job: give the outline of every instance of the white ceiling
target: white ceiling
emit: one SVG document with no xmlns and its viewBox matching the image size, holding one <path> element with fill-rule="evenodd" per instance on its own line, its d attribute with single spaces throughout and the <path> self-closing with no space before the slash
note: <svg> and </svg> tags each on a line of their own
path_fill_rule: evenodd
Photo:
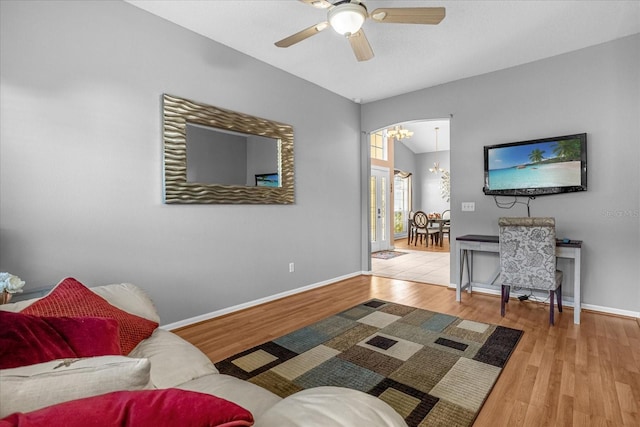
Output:
<svg viewBox="0 0 640 427">
<path fill-rule="evenodd" d="M 131 4 L 356 102 L 365 103 L 460 79 L 511 67 L 609 41 L 640 32 L 640 0 L 559 0 L 441 1 L 363 0 L 370 12 L 379 7 L 446 7 L 446 17 L 439 25 L 383 24 L 367 20 L 363 28 L 375 54 L 373 60 L 357 62 L 348 42 L 330 28 L 288 48 L 277 48 L 274 42 L 326 19 L 326 12 L 294 0 L 125 0 Z M 435 135 L 429 147 L 413 148 L 416 152 L 435 151 Z M 439 136 L 439 150 L 448 149 L 448 131 L 446 138 Z"/>
<path fill-rule="evenodd" d="M 449 120 L 427 120 L 423 121 L 405 122 L 401 123 L 402 127 L 415 133 L 412 137 L 400 140 L 400 142 L 416 154 L 436 151 L 436 128 L 438 128 L 437 135 L 437 151 L 446 151 L 450 150 L 450 137 Z"/>
</svg>

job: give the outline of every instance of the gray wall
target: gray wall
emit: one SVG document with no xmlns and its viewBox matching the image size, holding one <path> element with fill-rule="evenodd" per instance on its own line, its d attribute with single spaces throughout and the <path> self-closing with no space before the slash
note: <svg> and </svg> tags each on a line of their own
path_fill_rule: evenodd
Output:
<svg viewBox="0 0 640 427">
<path fill-rule="evenodd" d="M 420 199 L 421 191 L 419 190 L 420 186 L 420 179 L 417 175 L 416 154 L 400 142 L 396 141 L 394 144 L 394 169 L 412 173 L 412 203 L 414 208 L 420 205 Z"/>
<path fill-rule="evenodd" d="M 361 268 L 361 212 L 360 107 L 352 102 L 120 1 L 78 2 L 0 2 L 0 7 L 1 126 L 0 137 L 0 270 L 17 274 L 27 282 L 26 290 L 52 285 L 70 275 L 91 286 L 124 281 L 137 283 L 150 293 L 157 305 L 164 324 L 359 272 Z M 295 133 L 295 169 L 296 201 L 294 205 L 184 206 L 162 205 L 161 96 L 163 92 L 292 125 Z M 295 273 L 289 273 L 288 262 L 295 262 Z"/>
<path fill-rule="evenodd" d="M 588 133 L 588 192 L 540 197 L 531 202 L 531 216 L 556 216 L 558 235 L 583 240 L 582 288 L 583 304 L 636 312 L 640 311 L 639 263 L 640 255 L 639 181 L 640 147 L 640 34 L 623 39 L 517 67 L 459 81 L 364 105 L 362 109 L 362 126 L 365 131 L 378 129 L 390 123 L 451 115 L 451 174 L 453 238 L 466 234 L 497 234 L 497 217 L 502 216 L 527 216 L 526 207 L 519 205 L 509 211 L 497 208 L 492 197 L 483 195 L 483 145 L 584 132 Z M 476 212 L 461 212 L 462 201 L 475 201 Z M 456 281 L 453 274 L 455 257 L 452 250 L 452 282 Z M 482 259 L 480 267 L 490 262 Z"/>
<path fill-rule="evenodd" d="M 440 166 L 446 170 L 450 170 L 450 160 L 449 151 L 440 151 L 436 156 L 435 152 L 416 154 L 403 144 L 396 142 L 394 146 L 394 168 L 400 170 L 412 173 L 413 193 L 412 191 L 413 210 L 423 210 L 428 213 L 431 212 L 437 212 L 441 213 L 445 210 L 449 208 L 450 203 L 441 198 L 441 174 L 434 174 L 428 171 L 436 159 L 440 161 Z"/>
<path fill-rule="evenodd" d="M 450 209 L 450 203 L 441 197 L 441 182 L 442 173 L 434 174 L 428 170 L 434 166 L 434 161 L 438 160 L 441 168 L 446 170 L 450 170 L 450 160 L 449 151 L 441 151 L 436 154 L 435 152 L 424 153 L 416 155 L 417 173 L 416 180 L 420 182 L 415 191 L 420 193 L 419 200 L 422 202 L 418 205 L 414 205 L 416 209 L 420 209 L 428 213 L 434 212 L 441 213 L 445 210 Z"/>
<path fill-rule="evenodd" d="M 505 212 L 482 194 L 482 145 L 577 132 L 589 133 L 589 192 L 534 199 L 531 214 L 556 216 L 560 234 L 585 240 L 583 255 L 583 303 L 640 312 L 639 275 L 639 103 L 640 35 L 519 67 L 456 82 L 361 106 L 121 2 L 0 2 L 0 10 L 0 271 L 9 271 L 27 280 L 27 290 L 50 285 L 70 274 L 89 285 L 128 281 L 142 285 L 156 301 L 164 324 L 355 273 L 368 264 L 366 211 L 367 142 L 361 131 L 371 131 L 393 123 L 453 115 L 451 127 L 452 214 L 455 234 L 497 233 L 497 216 L 527 214 L 522 206 Z M 171 206 L 162 204 L 161 93 L 167 93 L 292 125 L 295 133 L 296 204 L 289 206 Z M 476 201 L 476 213 L 460 212 L 461 201 Z M 288 262 L 295 262 L 296 273 L 288 273 Z"/>
<path fill-rule="evenodd" d="M 416 154 L 400 142 L 394 142 L 394 169 L 406 172 L 416 173 Z"/>
</svg>

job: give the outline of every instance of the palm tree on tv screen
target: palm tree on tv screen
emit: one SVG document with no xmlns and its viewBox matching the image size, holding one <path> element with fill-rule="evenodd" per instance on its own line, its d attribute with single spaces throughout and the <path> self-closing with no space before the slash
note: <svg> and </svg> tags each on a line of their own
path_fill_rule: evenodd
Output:
<svg viewBox="0 0 640 427">
<path fill-rule="evenodd" d="M 538 149 L 533 149 L 529 155 L 529 159 L 534 163 L 537 163 L 543 160 L 543 155 L 546 151 Z"/>
<path fill-rule="evenodd" d="M 580 140 L 576 139 L 569 140 L 559 141 L 553 149 L 554 154 L 563 159 L 564 161 L 579 160 L 581 159 L 581 147 Z"/>
</svg>

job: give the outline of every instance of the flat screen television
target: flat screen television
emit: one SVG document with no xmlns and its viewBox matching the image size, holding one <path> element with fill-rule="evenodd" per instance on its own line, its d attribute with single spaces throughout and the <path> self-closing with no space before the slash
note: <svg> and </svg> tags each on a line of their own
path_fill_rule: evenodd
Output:
<svg viewBox="0 0 640 427">
<path fill-rule="evenodd" d="M 586 133 L 508 143 L 493 145 L 484 147 L 484 183 L 483 192 L 487 195 L 522 196 L 533 196 L 582 191 L 587 190 L 587 138 Z"/>
</svg>

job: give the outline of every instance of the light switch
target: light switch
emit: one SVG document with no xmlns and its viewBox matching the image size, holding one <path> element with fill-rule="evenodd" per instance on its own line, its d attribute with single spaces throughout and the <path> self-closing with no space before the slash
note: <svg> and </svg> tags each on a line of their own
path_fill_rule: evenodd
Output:
<svg viewBox="0 0 640 427">
<path fill-rule="evenodd" d="M 462 202 L 462 207 L 461 205 L 462 211 L 475 211 L 475 202 Z"/>
</svg>

